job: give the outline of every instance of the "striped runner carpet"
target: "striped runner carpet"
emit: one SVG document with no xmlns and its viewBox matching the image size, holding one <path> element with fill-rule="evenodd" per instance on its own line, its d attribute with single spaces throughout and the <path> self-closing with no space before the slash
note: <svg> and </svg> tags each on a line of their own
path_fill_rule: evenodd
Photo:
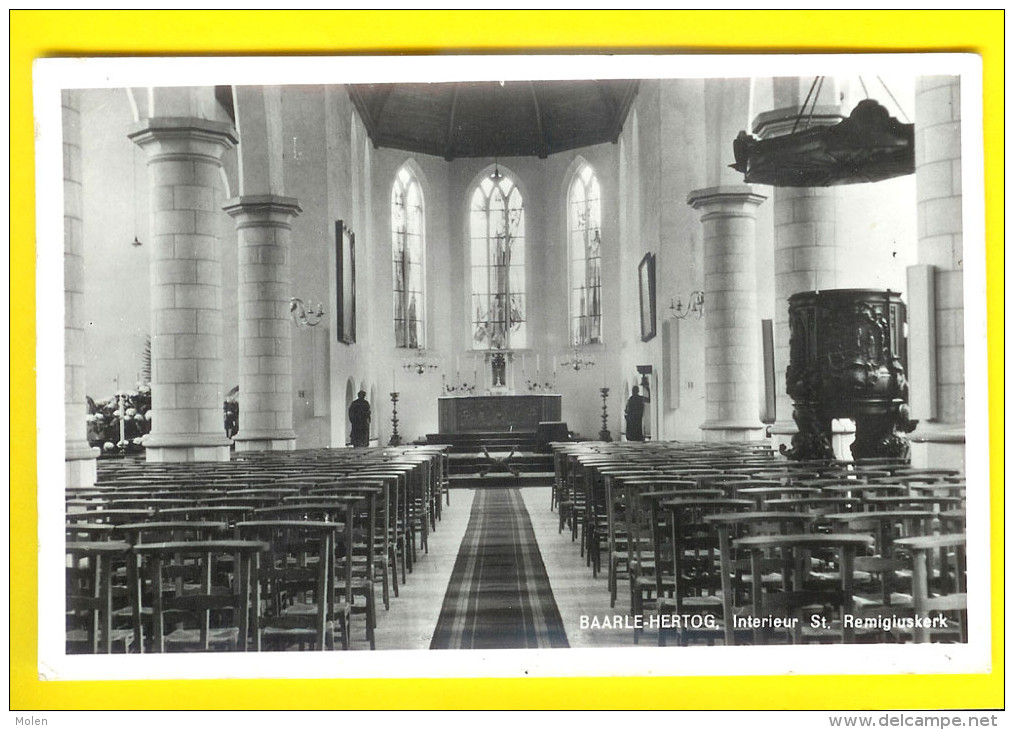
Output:
<svg viewBox="0 0 1014 730">
<path fill-rule="evenodd" d="M 477 489 L 468 525 L 454 566 L 430 649 L 563 648 L 568 647 L 566 635 L 529 517 L 518 489 Z"/>
</svg>

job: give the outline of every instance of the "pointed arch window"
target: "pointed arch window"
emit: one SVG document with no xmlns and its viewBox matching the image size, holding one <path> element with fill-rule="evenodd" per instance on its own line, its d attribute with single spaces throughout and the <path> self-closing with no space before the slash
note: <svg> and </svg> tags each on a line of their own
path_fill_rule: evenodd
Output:
<svg viewBox="0 0 1014 730">
<path fill-rule="evenodd" d="M 575 174 L 568 194 L 568 211 L 570 287 L 571 343 L 576 346 L 602 342 L 601 253 L 601 200 L 599 183 L 593 169 L 584 163 Z"/>
<path fill-rule="evenodd" d="M 476 349 L 507 350 L 527 347 L 525 272 L 525 221 L 522 195 L 514 180 L 497 168 L 492 175 L 480 181 L 473 192 L 470 203 L 470 223 L 472 347 Z"/>
<path fill-rule="evenodd" d="M 391 194 L 393 273 L 394 327 L 396 346 L 402 348 L 425 348 L 424 252 L 425 248 L 424 206 L 421 188 L 415 176 L 408 167 L 402 167 L 396 175 Z"/>
</svg>

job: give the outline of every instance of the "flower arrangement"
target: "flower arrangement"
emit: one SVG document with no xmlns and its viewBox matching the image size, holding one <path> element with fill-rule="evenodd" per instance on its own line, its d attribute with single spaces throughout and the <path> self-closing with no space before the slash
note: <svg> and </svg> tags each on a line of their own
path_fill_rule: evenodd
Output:
<svg viewBox="0 0 1014 730">
<path fill-rule="evenodd" d="M 446 380 L 446 376 L 442 376 L 442 389 L 445 394 L 454 394 L 471 395 L 475 393 L 477 384 L 473 383 L 461 382 L 459 373 L 456 378 L 458 384 L 449 384 Z"/>
<path fill-rule="evenodd" d="M 534 393 L 552 393 L 556 391 L 556 387 L 555 380 L 536 381 L 526 378 L 525 383 L 526 391 Z"/>
<path fill-rule="evenodd" d="M 133 391 L 119 391 L 107 399 L 95 401 L 88 396 L 87 433 L 88 444 L 101 448 L 104 454 L 140 453 L 144 448 L 144 441 L 151 429 L 151 392 L 150 385 L 140 385 Z"/>
</svg>

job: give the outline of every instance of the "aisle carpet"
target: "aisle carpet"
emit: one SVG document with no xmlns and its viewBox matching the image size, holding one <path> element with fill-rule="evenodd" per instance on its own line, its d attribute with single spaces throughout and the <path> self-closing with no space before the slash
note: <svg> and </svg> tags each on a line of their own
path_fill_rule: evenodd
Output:
<svg viewBox="0 0 1014 730">
<path fill-rule="evenodd" d="M 468 525 L 455 563 L 430 649 L 568 648 L 566 635 L 527 511 L 518 489 L 477 489 Z"/>
</svg>

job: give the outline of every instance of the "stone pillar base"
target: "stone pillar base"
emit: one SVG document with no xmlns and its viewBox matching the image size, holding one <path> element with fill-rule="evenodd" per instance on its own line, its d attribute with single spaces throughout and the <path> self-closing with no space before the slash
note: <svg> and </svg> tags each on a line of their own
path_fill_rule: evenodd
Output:
<svg viewBox="0 0 1014 730">
<path fill-rule="evenodd" d="M 174 434 L 170 435 L 150 436 L 145 443 L 146 461 L 154 463 L 177 462 L 225 461 L 230 460 L 231 441 L 224 436 L 210 436 L 206 434 Z"/>
<path fill-rule="evenodd" d="M 245 436 L 239 434 L 234 437 L 236 452 L 263 451 L 290 451 L 295 450 L 296 438 L 293 431 L 288 434 L 282 433 L 273 436 L 253 434 Z"/>
<path fill-rule="evenodd" d="M 759 422 L 733 421 L 725 421 L 709 420 L 700 425 L 705 442 L 731 441 L 751 441 L 760 440 L 765 437 L 765 425 Z"/>
<path fill-rule="evenodd" d="M 848 461 L 852 460 L 851 448 L 855 435 L 855 424 L 849 419 L 832 419 L 832 446 L 838 459 Z M 787 450 L 792 447 L 792 437 L 798 432 L 798 428 L 794 421 L 777 421 L 767 427 L 766 431 L 771 440 L 773 449 L 778 453 L 783 444 Z"/>
<path fill-rule="evenodd" d="M 85 442 L 67 443 L 65 459 L 65 486 L 70 488 L 89 487 L 95 484 L 97 477 L 97 457 L 100 452 L 98 448 L 91 447 Z"/>
<path fill-rule="evenodd" d="M 965 429 L 963 425 L 936 423 L 920 423 L 915 431 L 909 435 L 911 460 L 912 466 L 918 468 L 953 468 L 965 473 Z"/>
</svg>

